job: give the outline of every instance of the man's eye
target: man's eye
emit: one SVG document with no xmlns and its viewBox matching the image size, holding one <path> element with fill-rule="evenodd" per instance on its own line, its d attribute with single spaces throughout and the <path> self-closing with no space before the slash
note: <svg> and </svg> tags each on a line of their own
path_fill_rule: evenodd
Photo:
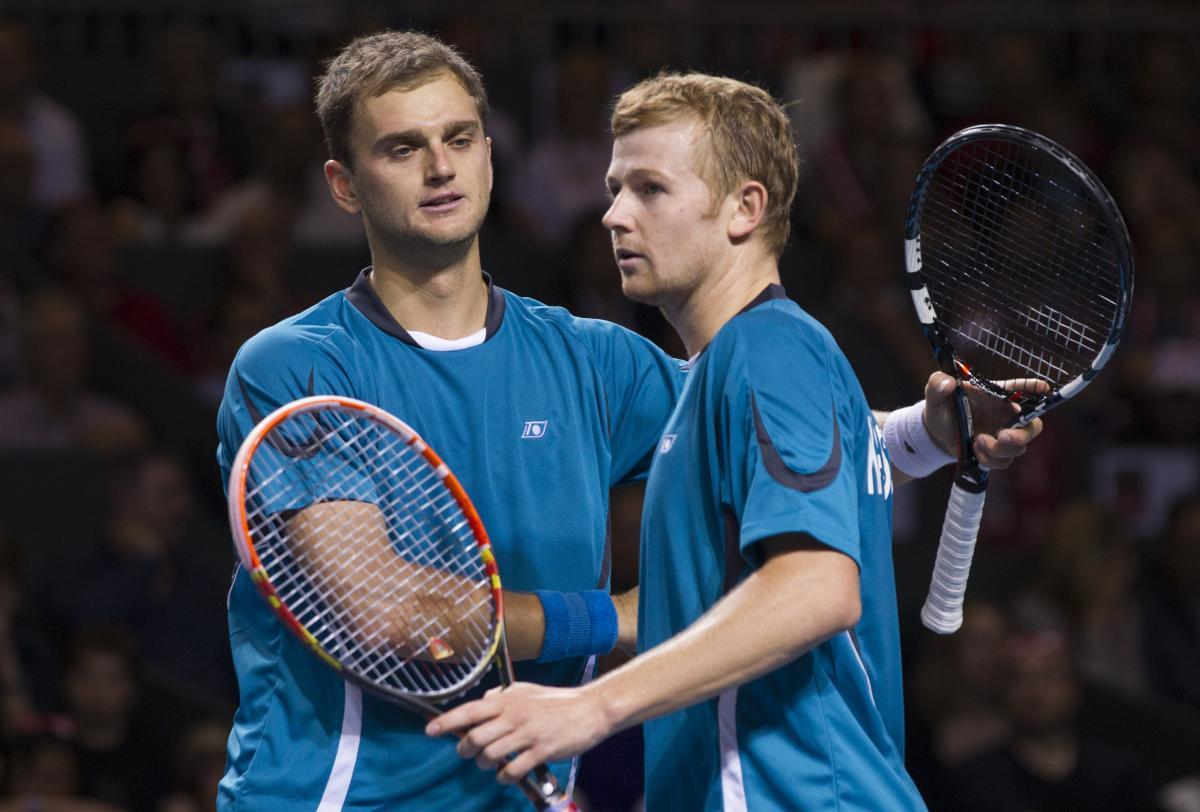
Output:
<svg viewBox="0 0 1200 812">
<path fill-rule="evenodd" d="M 655 183 L 648 183 L 643 186 L 643 194 L 650 196 L 659 194 L 665 191 L 663 187 Z"/>
<path fill-rule="evenodd" d="M 464 136 L 459 138 L 454 139 L 451 143 L 454 146 L 462 148 L 468 147 L 473 141 L 468 137 Z"/>
<path fill-rule="evenodd" d="M 405 146 L 400 146 L 390 149 L 389 154 L 394 158 L 405 158 L 412 154 L 413 150 L 411 147 Z"/>
</svg>

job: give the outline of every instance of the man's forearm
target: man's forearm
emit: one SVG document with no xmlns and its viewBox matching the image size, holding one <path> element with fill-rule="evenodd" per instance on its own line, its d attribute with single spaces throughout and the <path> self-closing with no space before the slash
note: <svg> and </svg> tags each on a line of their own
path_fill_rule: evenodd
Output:
<svg viewBox="0 0 1200 812">
<path fill-rule="evenodd" d="M 805 548 L 774 556 L 688 629 L 584 688 L 603 708 L 613 732 L 707 699 L 732 686 L 742 684 L 785 664 L 858 621 L 858 570 L 851 558 L 826 548 Z"/>
</svg>

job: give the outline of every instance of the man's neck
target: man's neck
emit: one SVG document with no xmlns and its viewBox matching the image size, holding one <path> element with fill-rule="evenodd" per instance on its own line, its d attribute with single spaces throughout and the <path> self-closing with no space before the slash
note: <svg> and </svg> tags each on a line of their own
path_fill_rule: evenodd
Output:
<svg viewBox="0 0 1200 812">
<path fill-rule="evenodd" d="M 374 251 L 370 282 L 382 302 L 397 322 L 407 330 L 419 332 L 450 340 L 461 338 L 476 332 L 484 326 L 487 317 L 488 299 L 487 287 L 482 278 L 477 239 L 464 255 L 452 262 L 427 266 L 399 262 Z"/>
<path fill-rule="evenodd" d="M 781 283 L 775 257 L 757 255 L 736 260 L 725 267 L 710 274 L 679 303 L 663 307 L 663 313 L 683 340 L 689 356 L 694 356 L 704 349 L 720 329 L 769 285 Z"/>
</svg>

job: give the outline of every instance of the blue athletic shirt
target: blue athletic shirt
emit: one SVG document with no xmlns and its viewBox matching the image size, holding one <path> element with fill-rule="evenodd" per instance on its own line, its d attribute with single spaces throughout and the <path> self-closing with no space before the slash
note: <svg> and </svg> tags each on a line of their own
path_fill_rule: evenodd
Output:
<svg viewBox="0 0 1200 812">
<path fill-rule="evenodd" d="M 505 588 L 524 592 L 538 588 L 574 591 L 608 587 L 609 571 L 607 516 L 609 487 L 643 476 L 682 382 L 681 365 L 632 332 L 605 322 L 580 318 L 489 285 L 486 339 L 475 347 L 443 352 L 422 349 L 389 313 L 370 285 L 367 269 L 351 287 L 256 335 L 236 355 L 218 417 L 218 459 L 225 484 L 239 444 L 259 419 L 286 402 L 312 394 L 341 394 L 377 404 L 407 422 L 440 454 L 464 485 L 490 533 Z M 498 785 L 493 775 L 456 756 L 453 737 L 429 738 L 423 732 L 424 720 L 347 684 L 281 627 L 244 572 L 238 570 L 229 597 L 230 640 L 241 693 L 219 791 L 221 811 L 442 810 L 528 810 L 529 803 L 517 788 Z M 577 685 L 591 666 L 583 657 L 554 663 L 517 663 L 517 679 L 555 685 Z M 571 778 L 571 762 L 552 765 L 564 787 Z"/>
<path fill-rule="evenodd" d="M 852 632 L 839 634 L 792 662 L 720 696 L 645 724 L 646 810 L 704 810 L 904 810 L 925 808 L 903 764 L 902 688 L 898 622 L 891 552 L 891 472 L 882 438 L 853 371 L 828 332 L 773 285 L 721 329 L 692 365 L 679 401 L 664 432 L 649 472 L 642 522 L 638 650 L 650 650 L 691 625 L 762 563 L 760 539 L 800 532 L 854 559 L 860 570 L 862 617 Z"/>
</svg>

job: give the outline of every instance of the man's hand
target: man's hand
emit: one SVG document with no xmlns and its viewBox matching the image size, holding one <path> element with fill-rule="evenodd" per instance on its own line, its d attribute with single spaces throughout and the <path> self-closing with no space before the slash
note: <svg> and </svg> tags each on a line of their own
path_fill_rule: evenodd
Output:
<svg viewBox="0 0 1200 812">
<path fill-rule="evenodd" d="M 481 769 L 494 769 L 503 758 L 512 758 L 497 774 L 500 783 L 515 783 L 539 764 L 576 755 L 589 749 L 614 732 L 596 693 L 587 686 L 580 688 L 557 688 L 528 683 L 517 683 L 506 689 L 494 688 L 479 700 L 463 704 L 432 720 L 425 729 L 428 735 L 440 735 L 458 730 L 466 731 L 456 750 L 464 758 L 474 758 Z"/>
<path fill-rule="evenodd" d="M 967 383 L 966 388 L 975 434 L 972 450 L 981 465 L 990 469 L 1003 469 L 1009 467 L 1015 459 L 1024 454 L 1029 443 L 1042 432 L 1042 421 L 1038 417 L 1027 426 L 1016 428 L 1003 428 L 1019 410 L 1015 404 L 1007 402 L 979 390 Z M 923 416 L 926 428 L 937 445 L 951 455 L 958 457 L 958 432 L 953 393 L 958 383 L 954 377 L 941 372 L 934 372 L 930 377 L 925 389 L 925 406 Z M 1003 387 L 1030 391 L 1047 391 L 1048 385 L 1044 381 L 1030 380 L 1000 382 Z"/>
</svg>

